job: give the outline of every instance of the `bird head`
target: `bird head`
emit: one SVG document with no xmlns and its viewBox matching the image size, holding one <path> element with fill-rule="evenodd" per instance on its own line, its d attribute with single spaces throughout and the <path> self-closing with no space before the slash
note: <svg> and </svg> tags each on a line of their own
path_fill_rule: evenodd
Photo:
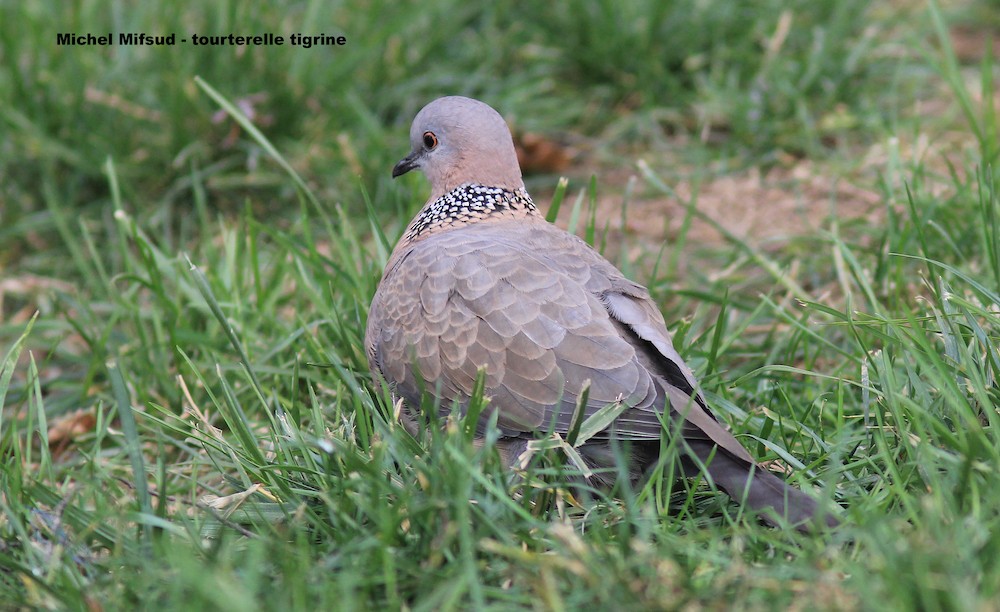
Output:
<svg viewBox="0 0 1000 612">
<path fill-rule="evenodd" d="M 460 186 L 472 183 L 515 190 L 524 187 L 518 162 L 511 135 L 506 123 L 499 113 L 483 102 L 460 96 L 450 96 L 437 99 L 425 106 L 414 118 L 410 132 L 411 152 L 394 166 L 391 176 L 398 177 L 414 169 L 420 169 L 432 184 L 432 200 Z"/>
</svg>

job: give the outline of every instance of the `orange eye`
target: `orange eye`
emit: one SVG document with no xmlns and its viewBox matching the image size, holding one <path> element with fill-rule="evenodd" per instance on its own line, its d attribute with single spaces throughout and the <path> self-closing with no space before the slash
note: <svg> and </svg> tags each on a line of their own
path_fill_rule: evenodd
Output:
<svg viewBox="0 0 1000 612">
<path fill-rule="evenodd" d="M 429 150 L 434 148 L 438 145 L 438 140 L 435 134 L 429 131 L 423 134 L 423 141 L 425 148 Z"/>
</svg>

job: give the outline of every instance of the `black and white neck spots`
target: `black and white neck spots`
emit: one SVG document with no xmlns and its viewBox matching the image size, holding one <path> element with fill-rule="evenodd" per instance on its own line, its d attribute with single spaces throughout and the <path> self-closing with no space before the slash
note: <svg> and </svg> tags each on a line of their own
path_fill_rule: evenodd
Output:
<svg viewBox="0 0 1000 612">
<path fill-rule="evenodd" d="M 452 190 L 426 206 L 410 225 L 402 241 L 409 242 L 425 234 L 438 230 L 501 217 L 516 218 L 540 214 L 526 191 L 522 189 L 512 190 L 475 184 L 466 184 Z"/>
</svg>

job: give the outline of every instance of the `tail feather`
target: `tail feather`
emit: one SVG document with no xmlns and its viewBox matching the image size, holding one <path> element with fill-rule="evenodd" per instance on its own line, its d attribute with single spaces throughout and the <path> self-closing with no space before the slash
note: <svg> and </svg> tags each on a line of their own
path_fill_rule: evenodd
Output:
<svg viewBox="0 0 1000 612">
<path fill-rule="evenodd" d="M 761 513 L 761 517 L 772 526 L 790 524 L 803 532 L 814 528 L 818 519 L 831 528 L 840 524 L 833 515 L 819 507 L 813 498 L 794 487 L 787 484 L 778 477 L 761 467 L 733 457 L 715 445 L 706 441 L 688 440 L 688 446 L 710 475 L 715 485 L 735 500 Z"/>
</svg>

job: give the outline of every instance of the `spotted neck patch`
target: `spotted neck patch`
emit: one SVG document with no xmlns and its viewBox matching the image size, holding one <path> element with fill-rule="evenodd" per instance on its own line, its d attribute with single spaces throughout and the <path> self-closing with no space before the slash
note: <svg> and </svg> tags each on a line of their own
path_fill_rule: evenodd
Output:
<svg viewBox="0 0 1000 612">
<path fill-rule="evenodd" d="M 449 228 L 482 221 L 505 218 L 510 219 L 541 215 L 524 189 L 512 190 L 496 187 L 489 187 L 477 184 L 466 184 L 452 190 L 426 206 L 411 223 L 403 238 L 403 242 L 410 242 L 422 236 L 444 228 Z"/>
</svg>

